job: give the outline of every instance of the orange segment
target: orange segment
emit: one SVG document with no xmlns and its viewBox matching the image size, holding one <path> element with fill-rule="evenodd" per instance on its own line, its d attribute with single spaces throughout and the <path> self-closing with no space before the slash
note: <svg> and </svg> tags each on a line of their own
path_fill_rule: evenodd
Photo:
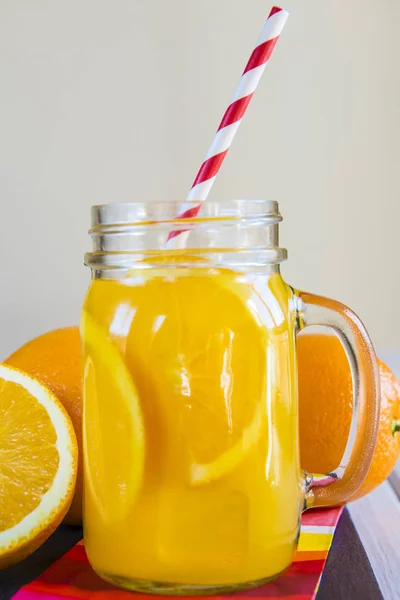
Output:
<svg viewBox="0 0 400 600">
<path fill-rule="evenodd" d="M 5 567 L 33 552 L 54 530 L 63 518 L 69 507 L 73 494 L 77 468 L 77 445 L 73 427 L 64 409 L 50 390 L 31 377 L 16 369 L 0 364 L 0 567 Z"/>
<path fill-rule="evenodd" d="M 144 464 L 144 429 L 139 399 L 131 377 L 116 346 L 103 329 L 84 311 L 82 316 L 81 329 L 86 348 L 86 356 L 84 372 L 84 453 L 85 479 L 102 515 L 105 520 L 122 520 L 131 509 L 141 484 Z"/>
<path fill-rule="evenodd" d="M 232 471 L 259 438 L 263 421 L 260 409 L 265 392 L 267 339 L 266 329 L 254 315 L 254 289 L 242 282 L 237 274 L 220 270 L 217 277 L 210 276 L 209 269 L 203 269 L 206 275 L 164 276 L 154 276 L 136 293 L 146 297 L 146 303 L 138 303 L 131 324 L 126 347 L 127 364 L 134 377 L 140 397 L 149 399 L 143 408 L 150 430 L 159 432 L 156 437 L 164 441 L 157 458 L 158 465 L 164 462 L 187 471 L 187 478 L 196 485 L 214 480 Z M 258 295 L 255 302 L 262 302 Z"/>
<path fill-rule="evenodd" d="M 212 462 L 200 464 L 194 462 L 191 466 L 190 475 L 191 484 L 198 485 L 205 483 L 209 483 L 220 478 L 225 475 L 229 474 L 243 459 L 255 444 L 259 441 L 260 433 L 262 429 L 262 411 L 257 407 L 252 423 L 244 430 L 240 439 L 235 446 L 231 448 L 222 454 Z"/>
</svg>

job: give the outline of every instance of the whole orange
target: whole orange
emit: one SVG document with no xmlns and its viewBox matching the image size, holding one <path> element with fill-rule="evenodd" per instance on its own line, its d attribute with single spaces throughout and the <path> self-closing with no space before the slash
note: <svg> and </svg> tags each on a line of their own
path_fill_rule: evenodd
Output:
<svg viewBox="0 0 400 600">
<path fill-rule="evenodd" d="M 338 467 L 344 452 L 350 428 L 353 401 L 351 372 L 344 349 L 335 335 L 307 334 L 298 338 L 299 401 L 301 466 L 308 471 L 316 473 L 329 473 Z M 398 431 L 400 423 L 400 383 L 390 369 L 378 358 L 378 363 L 381 383 L 381 411 L 377 444 L 372 463 L 364 483 L 351 500 L 360 498 L 374 489 L 390 475 L 400 455 L 400 435 Z"/>
<path fill-rule="evenodd" d="M 73 423 L 78 443 L 79 454 L 81 454 L 82 446 L 82 406 L 81 383 L 81 349 L 79 331 L 79 327 L 69 327 L 48 332 L 32 340 L 11 355 L 5 362 L 10 365 L 20 369 L 33 376 L 50 388 L 65 408 Z M 82 464 L 79 459 L 77 481 L 74 497 L 69 511 L 65 519 L 66 524 L 80 524 L 82 520 Z"/>
</svg>

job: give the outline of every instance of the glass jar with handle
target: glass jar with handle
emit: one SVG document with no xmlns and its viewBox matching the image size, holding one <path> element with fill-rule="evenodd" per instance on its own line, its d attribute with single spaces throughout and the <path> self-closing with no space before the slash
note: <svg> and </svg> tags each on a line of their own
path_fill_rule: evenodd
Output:
<svg viewBox="0 0 400 600">
<path fill-rule="evenodd" d="M 161 202 L 118 204 L 93 207 L 91 235 L 94 249 L 84 257 L 92 272 L 92 281 L 85 300 L 81 323 L 84 357 L 84 456 L 85 478 L 84 521 L 85 543 L 91 565 L 105 579 L 131 590 L 178 595 L 221 593 L 258 585 L 278 576 L 291 564 L 298 540 L 301 514 L 305 508 L 337 505 L 349 500 L 362 483 L 371 462 L 376 440 L 379 415 L 379 380 L 374 350 L 364 326 L 350 309 L 335 301 L 292 289 L 281 277 L 280 264 L 287 256 L 277 241 L 280 218 L 277 202 L 241 200 L 204 204 L 200 218 L 176 221 L 179 202 Z M 296 336 L 304 327 L 317 324 L 333 329 L 344 345 L 352 370 L 354 394 L 353 418 L 346 451 L 335 472 L 313 486 L 313 477 L 302 470 L 299 459 Z M 172 232 L 189 231 L 184 250 L 169 249 L 166 241 Z"/>
</svg>

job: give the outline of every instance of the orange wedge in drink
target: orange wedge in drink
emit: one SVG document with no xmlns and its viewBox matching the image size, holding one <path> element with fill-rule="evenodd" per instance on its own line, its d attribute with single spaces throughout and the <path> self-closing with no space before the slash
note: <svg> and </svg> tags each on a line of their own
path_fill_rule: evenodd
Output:
<svg viewBox="0 0 400 600">
<path fill-rule="evenodd" d="M 138 395 L 130 374 L 116 346 L 107 334 L 85 310 L 81 320 L 81 330 L 85 341 L 86 355 L 84 369 L 84 394 L 85 398 L 83 420 L 85 436 L 83 441 L 84 457 L 85 481 L 104 521 L 121 521 L 129 515 L 142 482 L 145 456 L 145 440 L 143 420 Z"/>
</svg>

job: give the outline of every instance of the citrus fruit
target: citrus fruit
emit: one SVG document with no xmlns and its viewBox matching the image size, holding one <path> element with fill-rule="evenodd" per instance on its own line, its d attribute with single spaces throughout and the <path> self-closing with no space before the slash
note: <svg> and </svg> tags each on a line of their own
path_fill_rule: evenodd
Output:
<svg viewBox="0 0 400 600">
<path fill-rule="evenodd" d="M 251 287 L 241 282 L 236 274 L 221 270 L 216 277 L 186 274 L 182 277 L 154 277 L 141 287 L 132 290 L 133 302 L 136 306 L 126 343 L 126 361 L 141 398 L 152 398 L 151 403 L 143 403 L 144 416 L 152 435 L 163 441 L 158 452 L 155 446 L 151 448 L 153 464 L 160 464 L 165 460 L 177 470 L 187 470 L 189 482 L 196 485 L 209 483 L 233 471 L 259 439 L 263 424 L 262 400 L 265 389 L 267 340 L 266 329 L 259 316 L 261 300 Z"/>
<path fill-rule="evenodd" d="M 78 442 L 79 451 L 80 455 L 82 446 L 81 419 L 82 406 L 81 395 L 81 347 L 78 327 L 69 327 L 51 331 L 32 340 L 13 353 L 5 363 L 20 369 L 36 378 L 51 389 L 65 408 L 72 421 Z M 78 466 L 78 473 L 75 494 L 71 507 L 64 521 L 71 524 L 80 524 L 82 520 L 82 466 L 80 460 Z"/>
<path fill-rule="evenodd" d="M 0 365 L 0 567 L 4 568 L 22 559 L 33 552 L 54 531 L 65 515 L 72 500 L 77 470 L 77 444 L 72 424 L 65 410 L 51 391 L 38 381 L 21 371 L 5 365 Z"/>
<path fill-rule="evenodd" d="M 338 338 L 333 335 L 306 334 L 298 337 L 299 404 L 300 408 L 300 446 L 302 467 L 312 473 L 329 473 L 337 468 L 343 456 L 349 433 L 353 401 L 351 373 L 345 352 Z M 370 492 L 389 476 L 399 458 L 400 450 L 400 435 L 397 431 L 400 424 L 400 384 L 393 373 L 379 358 L 378 362 L 381 384 L 381 409 L 378 439 L 372 463 L 364 483 L 351 500 L 354 500 Z"/>
<path fill-rule="evenodd" d="M 84 414 L 84 461 L 86 482 L 105 521 L 122 520 L 131 509 L 137 492 L 141 485 L 144 462 L 145 445 L 143 421 L 138 396 L 131 377 L 117 348 L 104 330 L 84 311 L 82 315 L 81 330 L 85 345 L 84 388 L 85 393 Z"/>
<path fill-rule="evenodd" d="M 203 464 L 192 463 L 190 473 L 190 480 L 193 485 L 198 485 L 204 483 L 209 483 L 216 480 L 229 473 L 241 462 L 248 452 L 256 443 L 259 439 L 260 432 L 262 427 L 262 413 L 260 409 L 256 408 L 255 416 L 251 424 L 244 430 L 240 439 L 235 446 L 231 448 L 222 454 L 212 462 Z"/>
</svg>

